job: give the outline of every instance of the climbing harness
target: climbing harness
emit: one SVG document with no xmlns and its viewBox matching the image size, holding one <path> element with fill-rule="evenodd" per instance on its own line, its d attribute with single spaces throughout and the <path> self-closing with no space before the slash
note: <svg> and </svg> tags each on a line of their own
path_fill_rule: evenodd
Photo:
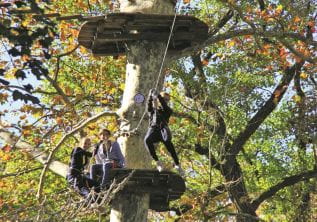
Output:
<svg viewBox="0 0 317 222">
<path fill-rule="evenodd" d="M 180 4 L 179 2 L 176 8 L 174 16 L 167 43 L 164 53 L 162 61 L 159 72 L 158 76 L 156 80 L 155 87 L 154 89 L 157 90 L 158 85 L 163 68 L 167 53 L 170 43 L 174 28 L 176 20 L 177 14 Z M 122 131 L 123 135 L 126 134 L 136 134 L 147 112 L 147 110 L 145 109 L 137 125 L 133 130 L 126 132 Z"/>
</svg>

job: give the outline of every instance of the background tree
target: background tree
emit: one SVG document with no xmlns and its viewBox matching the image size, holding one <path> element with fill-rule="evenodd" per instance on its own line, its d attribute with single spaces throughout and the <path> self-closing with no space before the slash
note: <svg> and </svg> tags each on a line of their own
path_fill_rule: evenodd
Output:
<svg viewBox="0 0 317 222">
<path fill-rule="evenodd" d="M 203 44 L 184 50 L 178 56 L 168 57 L 168 61 L 179 59 L 164 72 L 166 79 L 163 87 L 171 92 L 175 115 L 171 121 L 175 144 L 186 171 L 187 191 L 183 198 L 172 206 L 177 215 L 150 213 L 149 218 L 155 218 L 211 221 L 235 218 L 239 221 L 269 220 L 288 221 L 314 221 L 316 217 L 316 120 L 316 39 L 315 35 L 316 5 L 315 1 L 252 1 L 199 0 L 182 2 L 179 13 L 193 15 L 203 20 L 210 26 L 209 37 Z M 10 125 L 4 111 L 8 105 L 3 105 L 0 135 L 4 140 L 1 158 L 1 217 L 14 220 L 15 215 L 20 219 L 58 220 L 72 211 L 61 206 L 68 205 L 69 195 L 75 195 L 67 191 L 64 179 L 50 172 L 48 168 L 61 175 L 65 174 L 65 165 L 68 161 L 71 148 L 79 137 L 76 133 L 82 129 L 91 136 L 106 124 L 112 131 L 119 128 L 117 115 L 127 114 L 121 106 L 121 97 L 126 98 L 127 94 L 123 94 L 126 58 L 93 57 L 85 48 L 77 47 L 76 38 L 81 22 L 77 20 L 60 20 L 59 16 L 48 18 L 42 14 L 60 13 L 60 15 L 98 15 L 112 10 L 116 11 L 118 4 L 106 1 L 59 1 L 47 6 L 43 2 L 38 5 L 31 1 L 25 5 L 18 2 L 8 5 L 2 5 L 1 28 L 3 58 L 10 61 L 1 63 L 1 104 L 8 104 L 12 99 L 20 98 L 38 103 L 34 96 L 42 102 L 38 105 L 29 102 L 16 110 L 19 121 Z M 28 70 L 42 78 L 40 85 L 28 92 L 18 88 L 12 78 L 19 77 L 22 72 L 27 76 L 32 74 Z M 134 143 L 133 138 L 137 141 L 136 152 L 145 153 L 141 144 L 145 123 L 141 127 L 140 135 L 123 139 Z M 17 39 L 21 36 L 32 35 L 29 30 L 36 30 L 42 24 L 46 32 L 35 34 L 27 44 Z M 87 211 L 76 214 L 76 219 L 98 219 L 98 212 Z M 141 45 L 145 50 L 151 43 L 136 43 L 133 49 L 140 53 L 137 58 L 144 62 L 144 54 L 139 50 Z M 149 167 L 138 160 L 127 162 L 132 167 Z M 127 126 L 127 130 L 135 127 L 138 117 Z M 158 50 L 156 65 L 160 64 L 162 51 Z M 160 149 L 161 155 L 170 160 L 164 149 Z M 163 49 L 165 44 L 157 44 L 154 49 Z M 18 140 L 8 137 L 14 131 Z M 137 107 L 138 116 L 145 107 Z M 148 73 L 158 73 L 157 66 Z M 44 45 L 36 44 L 49 37 Z M 25 10 L 15 15 L 12 10 Z M 21 54 L 13 56 L 14 48 Z M 8 23 L 8 15 L 15 23 Z M 13 93 L 19 89 L 19 98 Z M 141 90 L 146 93 L 149 86 Z M 13 27 L 20 27 L 16 32 Z M 133 110 L 136 105 L 131 103 Z"/>
</svg>

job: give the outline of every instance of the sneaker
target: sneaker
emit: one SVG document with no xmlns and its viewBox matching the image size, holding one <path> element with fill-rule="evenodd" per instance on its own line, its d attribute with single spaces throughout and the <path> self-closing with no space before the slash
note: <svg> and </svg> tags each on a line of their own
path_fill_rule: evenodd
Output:
<svg viewBox="0 0 317 222">
<path fill-rule="evenodd" d="M 161 161 L 156 161 L 157 169 L 160 173 L 163 169 L 163 165 Z"/>
<path fill-rule="evenodd" d="M 184 176 L 184 172 L 182 168 L 178 165 L 175 165 L 175 169 L 177 170 L 180 175 L 180 176 Z"/>
</svg>

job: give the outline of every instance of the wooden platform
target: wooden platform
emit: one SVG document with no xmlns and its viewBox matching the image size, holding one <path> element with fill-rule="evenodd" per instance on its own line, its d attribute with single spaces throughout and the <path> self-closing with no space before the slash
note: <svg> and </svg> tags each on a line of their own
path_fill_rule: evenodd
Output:
<svg viewBox="0 0 317 222">
<path fill-rule="evenodd" d="M 173 15 L 160 15 L 152 14 L 130 13 L 113 13 L 106 16 L 101 16 L 90 18 L 81 28 L 78 38 L 79 44 L 91 50 L 94 55 L 103 56 L 111 55 L 113 56 L 123 54 L 126 52 L 126 43 L 133 41 L 139 41 L 144 40 L 165 42 L 167 43 L 174 17 Z M 169 53 L 177 53 L 177 51 L 182 50 L 195 44 L 198 44 L 207 39 L 208 33 L 208 26 L 197 18 L 191 16 L 177 15 L 169 48 Z"/>
<path fill-rule="evenodd" d="M 133 193 L 150 193 L 150 209 L 157 211 L 167 211 L 169 208 L 169 202 L 173 200 L 179 199 L 186 189 L 185 182 L 181 176 L 175 173 L 169 171 L 165 171 L 159 172 L 157 170 L 137 169 L 132 176 L 128 182 L 126 186 L 122 192 Z M 128 175 L 132 172 L 132 169 L 110 169 L 110 177 L 111 179 L 115 178 L 119 181 L 124 179 Z"/>
</svg>

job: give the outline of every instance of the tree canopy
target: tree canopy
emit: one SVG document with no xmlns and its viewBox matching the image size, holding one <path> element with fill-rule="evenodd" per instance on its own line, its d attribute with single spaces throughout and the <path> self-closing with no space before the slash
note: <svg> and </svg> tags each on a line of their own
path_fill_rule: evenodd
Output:
<svg viewBox="0 0 317 222">
<path fill-rule="evenodd" d="M 174 144 L 185 170 L 187 190 L 180 200 L 172 202 L 171 213 L 149 213 L 149 221 L 224 221 L 235 220 L 292 221 L 317 221 L 316 189 L 317 161 L 317 67 L 316 0 L 247 0 L 179 0 L 176 6 L 178 14 L 195 16 L 209 25 L 208 39 L 200 44 L 183 50 L 179 54 L 168 57 L 169 63 L 164 71 L 165 79 L 163 88 L 171 94 L 171 101 L 174 114 L 170 121 Z M 82 135 L 89 135 L 96 143 L 98 129 L 105 127 L 118 132 L 120 120 L 116 114 L 121 105 L 125 85 L 126 57 L 95 57 L 83 46 L 78 45 L 77 36 L 85 17 L 96 16 L 119 11 L 119 2 L 106 0 L 50 1 L 29 1 L 0 2 L 0 34 L 1 38 L 0 53 L 0 135 L 2 147 L 0 151 L 0 219 L 56 221 L 74 212 L 70 200 L 79 198 L 76 194 L 68 190 L 63 171 L 54 171 L 55 164 L 68 165 L 71 150 Z M 102 216 L 96 209 L 88 209 L 72 216 L 79 221 L 97 221 Z M 172 170 L 171 158 L 163 147 L 158 146 L 158 151 L 168 168 Z"/>
</svg>

